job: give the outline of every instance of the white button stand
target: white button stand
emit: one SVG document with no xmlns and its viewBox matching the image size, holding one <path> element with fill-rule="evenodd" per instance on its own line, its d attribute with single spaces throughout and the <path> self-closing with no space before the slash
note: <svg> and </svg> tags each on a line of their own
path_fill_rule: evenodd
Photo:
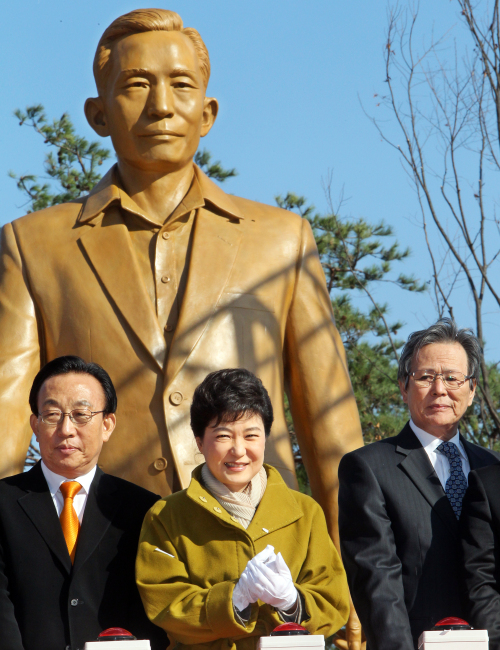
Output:
<svg viewBox="0 0 500 650">
<path fill-rule="evenodd" d="M 292 635 L 288 636 L 273 636 L 261 637 L 256 650 L 276 650 L 274 649 L 284 650 L 289 648 L 295 650 L 299 650 L 303 648 L 309 650 L 315 649 L 324 650 L 325 646 L 324 635 Z"/>
<path fill-rule="evenodd" d="M 118 641 L 94 641 L 85 643 L 84 650 L 151 650 L 150 641 L 148 640 L 120 640 Z"/>
<path fill-rule="evenodd" d="M 419 638 L 418 645 L 418 650 L 488 650 L 488 634 L 487 630 L 477 630 L 453 630 L 431 631 L 426 631 L 421 634 Z"/>
</svg>

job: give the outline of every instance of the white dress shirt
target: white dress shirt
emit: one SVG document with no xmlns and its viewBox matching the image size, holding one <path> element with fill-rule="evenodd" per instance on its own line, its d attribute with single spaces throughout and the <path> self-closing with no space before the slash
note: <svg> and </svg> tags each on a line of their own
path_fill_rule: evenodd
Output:
<svg viewBox="0 0 500 650">
<path fill-rule="evenodd" d="M 450 475 L 450 466 L 448 458 L 436 449 L 444 441 L 438 438 L 416 426 L 414 422 L 410 419 L 410 426 L 425 450 L 434 469 L 444 489 L 447 481 Z M 458 432 L 449 442 L 457 446 L 460 454 L 463 470 L 466 480 L 470 471 L 470 464 Z"/>
<path fill-rule="evenodd" d="M 60 487 L 63 482 L 73 481 L 77 481 L 82 487 L 73 500 L 73 505 L 81 525 L 91 483 L 96 473 L 96 465 L 87 474 L 80 476 L 76 479 L 69 479 L 55 473 L 48 469 L 42 459 L 41 464 L 42 471 L 47 482 L 52 499 L 59 517 L 62 511 L 64 504 L 64 498 L 61 492 Z"/>
</svg>

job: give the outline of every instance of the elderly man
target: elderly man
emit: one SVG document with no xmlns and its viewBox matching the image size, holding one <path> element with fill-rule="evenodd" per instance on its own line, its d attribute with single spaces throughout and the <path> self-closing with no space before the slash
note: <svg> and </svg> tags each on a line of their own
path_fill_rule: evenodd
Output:
<svg viewBox="0 0 500 650">
<path fill-rule="evenodd" d="M 35 377 L 29 399 L 32 413 L 30 422 L 39 444 L 42 459 L 30 471 L 0 481 L 0 649 L 5 650 L 82 650 L 86 641 L 94 640 L 103 629 L 116 626 L 127 627 L 137 638 L 150 638 L 154 650 L 164 650 L 168 642 L 165 633 L 147 620 L 135 583 L 134 568 L 139 535 L 145 513 L 158 500 L 157 496 L 129 482 L 105 474 L 97 466 L 99 454 L 115 428 L 116 393 L 108 374 L 96 363 L 86 363 L 76 356 L 65 356 L 50 361 Z"/>
<path fill-rule="evenodd" d="M 460 583 L 460 544 L 458 523 L 469 470 L 497 463 L 499 459 L 489 451 L 466 441 L 459 433 L 459 422 L 474 398 L 481 351 L 478 341 L 470 330 L 458 329 L 452 320 L 443 319 L 427 329 L 413 333 L 406 344 L 399 362 L 398 380 L 403 400 L 408 406 L 411 419 L 397 436 L 380 441 L 345 455 L 340 464 L 339 521 L 342 555 L 353 600 L 367 638 L 369 650 L 413 650 L 422 631 L 428 630 L 443 617 L 464 615 Z"/>
</svg>

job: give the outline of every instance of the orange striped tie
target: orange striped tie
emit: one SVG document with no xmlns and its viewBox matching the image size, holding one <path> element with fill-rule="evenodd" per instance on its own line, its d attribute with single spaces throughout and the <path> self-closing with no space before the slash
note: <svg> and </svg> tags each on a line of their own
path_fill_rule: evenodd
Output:
<svg viewBox="0 0 500 650">
<path fill-rule="evenodd" d="M 79 492 L 82 486 L 77 481 L 69 481 L 61 484 L 60 489 L 64 499 L 64 504 L 63 509 L 60 515 L 60 520 L 64 536 L 72 564 L 74 561 L 77 541 L 80 528 L 79 520 L 73 505 L 74 496 Z"/>
</svg>

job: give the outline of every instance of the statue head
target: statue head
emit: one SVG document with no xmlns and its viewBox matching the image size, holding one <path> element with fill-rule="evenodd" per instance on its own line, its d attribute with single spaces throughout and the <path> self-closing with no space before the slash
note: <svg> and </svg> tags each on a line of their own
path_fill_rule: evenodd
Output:
<svg viewBox="0 0 500 650">
<path fill-rule="evenodd" d="M 99 97 L 86 100 L 85 113 L 90 125 L 102 137 L 111 136 L 119 162 L 156 174 L 169 173 L 190 164 L 198 147 L 199 139 L 208 133 L 217 116 L 218 101 L 205 95 L 210 73 L 210 63 L 207 49 L 196 29 L 183 27 L 182 19 L 174 12 L 161 9 L 138 9 L 119 17 L 105 30 L 99 42 L 95 56 L 93 69 Z"/>
</svg>

